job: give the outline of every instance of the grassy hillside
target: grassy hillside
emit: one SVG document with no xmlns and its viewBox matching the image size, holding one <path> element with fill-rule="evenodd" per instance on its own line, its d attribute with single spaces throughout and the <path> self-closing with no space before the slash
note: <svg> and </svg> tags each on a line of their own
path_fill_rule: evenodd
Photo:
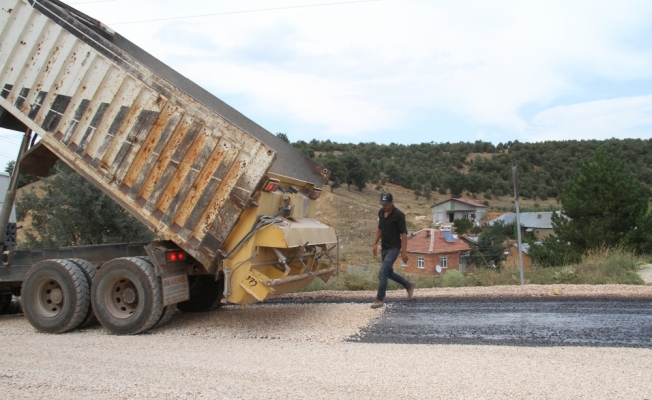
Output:
<svg viewBox="0 0 652 400">
<path fill-rule="evenodd" d="M 625 164 L 626 169 L 647 186 L 647 196 L 652 196 L 652 140 L 630 139 L 611 139 L 602 141 L 595 140 L 579 141 L 556 141 L 532 143 L 509 142 L 495 146 L 491 143 L 479 141 L 472 143 L 426 143 L 403 145 L 392 143 L 388 145 L 372 143 L 341 143 L 313 140 L 309 143 L 302 141 L 294 142 L 294 146 L 323 165 L 332 170 L 331 179 L 337 182 L 358 181 L 359 175 L 364 175 L 361 182 L 388 182 L 419 191 L 429 190 L 441 193 L 485 193 L 502 196 L 512 194 L 512 165 L 518 165 L 520 194 L 523 198 L 545 200 L 558 197 L 562 192 L 565 183 L 570 181 L 582 162 L 601 148 Z"/>
</svg>

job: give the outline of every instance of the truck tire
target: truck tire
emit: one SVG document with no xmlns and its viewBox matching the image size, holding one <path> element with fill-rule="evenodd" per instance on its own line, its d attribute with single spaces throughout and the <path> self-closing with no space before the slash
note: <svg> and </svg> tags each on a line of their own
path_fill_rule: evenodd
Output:
<svg viewBox="0 0 652 400">
<path fill-rule="evenodd" d="M 177 308 L 183 312 L 204 312 L 222 305 L 221 300 L 223 296 L 223 289 L 224 287 L 223 278 L 216 281 L 213 275 L 189 275 L 190 299 L 186 301 L 177 304 Z"/>
<path fill-rule="evenodd" d="M 173 305 L 165 307 L 163 312 L 160 318 L 152 328 L 152 329 L 156 329 L 161 327 L 168 323 L 172 318 L 176 312 L 177 308 L 176 304 L 173 304 Z"/>
<path fill-rule="evenodd" d="M 90 290 L 92 290 L 92 284 L 96 274 L 97 274 L 97 268 L 90 262 L 86 260 L 75 258 L 66 259 L 76 264 L 81 269 L 84 274 L 88 284 Z M 81 324 L 80 324 L 79 328 L 86 328 L 95 325 L 98 321 L 94 314 L 91 304 L 88 311 L 86 316 Z"/>
<path fill-rule="evenodd" d="M 163 312 L 161 283 L 159 278 L 155 276 L 153 266 L 147 260 L 136 257 L 115 258 L 104 264 L 95 277 L 91 292 L 92 307 L 99 322 L 112 333 L 122 335 L 129 335 L 141 333 L 153 327 L 159 320 Z"/>
<path fill-rule="evenodd" d="M 66 260 L 44 260 L 31 267 L 24 279 L 22 290 L 22 308 L 27 319 L 33 327 L 40 331 L 48 333 L 61 333 L 75 329 L 82 323 L 87 314 L 90 303 L 90 293 L 87 281 L 81 269 L 75 264 Z"/>
<path fill-rule="evenodd" d="M 173 317 L 177 310 L 176 303 L 170 306 L 164 307 L 163 312 L 160 318 L 156 323 L 151 329 L 156 329 L 161 327 L 168 323 Z M 137 256 L 137 258 L 143 259 L 151 264 L 151 260 L 149 256 Z"/>
<path fill-rule="evenodd" d="M 11 305 L 13 297 L 12 293 L 2 293 L 4 294 L 0 294 L 0 315 L 6 314 Z"/>
</svg>

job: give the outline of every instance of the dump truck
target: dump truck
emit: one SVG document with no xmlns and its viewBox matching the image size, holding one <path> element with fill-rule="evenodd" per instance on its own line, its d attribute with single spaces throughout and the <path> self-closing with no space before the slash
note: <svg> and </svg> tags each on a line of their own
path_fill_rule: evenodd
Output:
<svg viewBox="0 0 652 400">
<path fill-rule="evenodd" d="M 45 176 L 57 160 L 64 162 L 156 234 L 157 241 L 27 250 L 17 250 L 5 239 L 0 278 L 0 296 L 20 295 L 25 318 L 39 331 L 60 334 L 97 321 L 115 334 L 137 334 L 166 323 L 176 311 L 204 311 L 224 303 L 249 304 L 305 287 L 316 277 L 326 281 L 337 272 L 337 236 L 334 229 L 316 219 L 316 202 L 330 173 L 308 157 L 97 20 L 57 0 L 0 0 L 0 127 L 24 132 L 23 142 L 2 212 L 13 203 L 19 173 Z"/>
</svg>

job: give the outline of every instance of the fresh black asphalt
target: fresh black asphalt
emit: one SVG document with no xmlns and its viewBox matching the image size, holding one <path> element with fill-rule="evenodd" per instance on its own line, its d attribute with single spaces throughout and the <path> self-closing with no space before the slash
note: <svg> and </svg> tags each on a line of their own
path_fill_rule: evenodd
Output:
<svg viewBox="0 0 652 400">
<path fill-rule="evenodd" d="M 355 342 L 372 343 L 427 344 L 464 344 L 530 346 L 587 346 L 652 348 L 652 300 L 637 298 L 560 298 L 556 299 L 524 297 L 494 298 L 461 298 L 419 297 L 412 300 L 389 300 L 382 316 L 349 340 Z M 357 297 L 303 299 L 300 303 L 360 303 L 371 304 L 371 300 Z M 297 299 L 274 299 L 267 303 L 297 303 Z"/>
<path fill-rule="evenodd" d="M 529 298 L 503 299 L 463 299 L 420 298 L 413 300 L 405 300 L 390 302 L 382 317 L 362 331 L 360 335 L 349 340 L 366 343 L 448 344 L 506 345 L 523 346 L 584 346 L 652 348 L 652 301 L 648 299 L 533 299 Z"/>
</svg>

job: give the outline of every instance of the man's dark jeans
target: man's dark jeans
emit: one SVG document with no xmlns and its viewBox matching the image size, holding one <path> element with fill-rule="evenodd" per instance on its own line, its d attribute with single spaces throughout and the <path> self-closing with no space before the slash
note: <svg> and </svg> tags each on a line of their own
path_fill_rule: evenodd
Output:
<svg viewBox="0 0 652 400">
<path fill-rule="evenodd" d="M 406 289 L 410 287 L 409 283 L 406 279 L 394 272 L 393 265 L 401 251 L 400 247 L 395 249 L 383 249 L 381 252 L 381 266 L 379 274 L 379 278 L 380 282 L 377 295 L 377 299 L 384 300 L 388 283 L 388 279 L 391 279 L 397 282 L 406 288 Z"/>
</svg>

